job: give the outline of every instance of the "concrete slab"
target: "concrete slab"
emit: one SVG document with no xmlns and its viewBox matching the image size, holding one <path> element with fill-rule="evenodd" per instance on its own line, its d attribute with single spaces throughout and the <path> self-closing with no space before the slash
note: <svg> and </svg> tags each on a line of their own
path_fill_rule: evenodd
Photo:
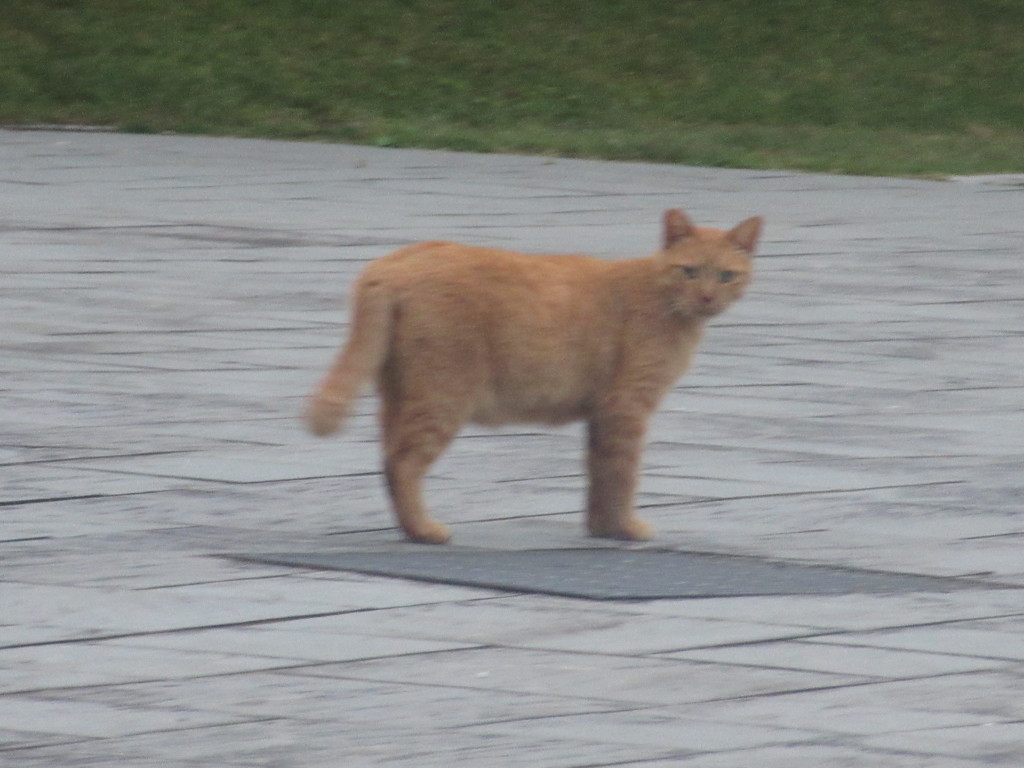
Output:
<svg viewBox="0 0 1024 768">
<path fill-rule="evenodd" d="M 294 417 L 346 332 L 348 287 L 364 263 L 408 241 L 441 238 L 547 253 L 586 252 L 613 259 L 654 249 L 661 210 L 681 205 L 701 223 L 724 225 L 761 213 L 769 224 L 749 297 L 711 327 L 692 371 L 654 419 L 640 502 L 664 549 L 1024 584 L 1019 548 L 1021 425 L 1018 349 L 1022 326 L 1021 186 L 999 180 L 968 183 L 862 178 L 195 137 L 0 131 L 0 369 L 5 409 L 0 431 L 1 506 L 0 733 L 4 766 L 386 765 L 579 768 L 585 765 L 952 768 L 1020 765 L 1022 589 L 597 602 L 230 561 L 221 555 L 251 552 L 416 551 L 395 533 L 378 476 L 374 406 L 368 398 L 337 441 L 311 442 Z M 462 546 L 503 553 L 595 546 L 582 532 L 581 430 L 472 430 L 428 479 L 428 499 Z"/>
<path fill-rule="evenodd" d="M 109 738 L 141 733 L 211 727 L 245 720 L 180 707 L 160 709 L 121 711 L 114 706 L 84 702 L 58 702 L 21 697 L 17 699 L 5 697 L 0 702 L 0 727 L 12 730 L 60 735 L 65 738 L 79 736 L 99 738 Z"/>
<path fill-rule="evenodd" d="M 997 669 L 1007 667 L 1004 662 L 977 656 L 962 657 L 950 655 L 865 647 L 835 643 L 816 643 L 811 640 L 802 639 L 784 643 L 765 643 L 747 647 L 736 646 L 683 652 L 671 655 L 675 658 L 732 663 L 753 666 L 765 666 L 842 674 L 858 674 L 880 678 L 913 677 Z"/>
<path fill-rule="evenodd" d="M 588 702 L 594 712 L 600 703 L 611 709 L 621 710 L 655 703 L 661 705 L 768 697 L 795 690 L 833 690 L 838 687 L 862 684 L 866 678 L 822 673 L 795 674 L 791 671 L 743 668 L 732 665 L 707 664 L 660 658 L 635 658 L 607 655 L 601 664 L 571 651 L 484 647 L 455 654 L 425 656 L 414 659 L 391 658 L 341 665 L 326 665 L 289 671 L 288 675 L 309 675 L 343 679 L 353 678 L 369 681 L 388 681 L 420 688 L 454 687 L 496 694 L 503 692 L 538 694 Z"/>
</svg>

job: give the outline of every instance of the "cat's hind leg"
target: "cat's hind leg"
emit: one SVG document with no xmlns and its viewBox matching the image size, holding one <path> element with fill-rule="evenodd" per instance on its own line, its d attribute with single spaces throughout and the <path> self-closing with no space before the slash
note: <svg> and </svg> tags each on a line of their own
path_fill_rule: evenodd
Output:
<svg viewBox="0 0 1024 768">
<path fill-rule="evenodd" d="M 400 526 L 410 540 L 423 543 L 441 544 L 450 540 L 449 528 L 431 517 L 423 501 L 423 480 L 430 467 L 449 445 L 465 421 L 465 414 L 449 398 L 433 397 L 403 400 L 386 386 L 382 392 L 381 424 L 384 447 L 385 477 L 394 512 Z"/>
</svg>

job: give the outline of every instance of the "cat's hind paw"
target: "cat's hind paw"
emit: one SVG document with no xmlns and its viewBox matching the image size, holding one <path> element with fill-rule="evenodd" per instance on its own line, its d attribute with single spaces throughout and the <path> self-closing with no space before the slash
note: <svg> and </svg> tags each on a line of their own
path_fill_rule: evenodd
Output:
<svg viewBox="0 0 1024 768">
<path fill-rule="evenodd" d="M 429 521 L 424 523 L 413 526 L 409 526 L 404 528 L 406 535 L 410 540 L 418 543 L 433 544 L 445 544 L 451 539 L 451 532 L 449 527 L 435 521 Z"/>
</svg>

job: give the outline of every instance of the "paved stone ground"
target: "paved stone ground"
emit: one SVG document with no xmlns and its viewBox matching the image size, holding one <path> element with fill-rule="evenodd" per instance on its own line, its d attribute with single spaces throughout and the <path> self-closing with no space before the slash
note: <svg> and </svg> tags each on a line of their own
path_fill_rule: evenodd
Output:
<svg viewBox="0 0 1024 768">
<path fill-rule="evenodd" d="M 6 766 L 608 766 L 920 768 L 1024 764 L 1024 524 L 1021 520 L 1024 186 L 1002 178 L 948 182 L 872 179 L 165 136 L 0 131 L 0 319 L 3 413 L 0 423 L 0 763 Z M 681 205 L 700 223 L 730 225 L 753 213 L 767 217 L 767 235 L 753 292 L 712 328 L 692 374 L 671 394 L 655 425 L 640 500 L 664 547 L 943 576 L 981 575 L 1015 588 L 931 593 L 594 602 L 245 563 L 220 556 L 231 553 L 407 549 L 391 527 L 378 477 L 372 400 L 366 401 L 346 437 L 324 442 L 304 435 L 295 414 L 343 336 L 346 288 L 363 263 L 405 242 L 440 237 L 535 251 L 639 255 L 656 246 L 660 212 Z M 471 431 L 436 468 L 429 493 L 439 517 L 455 525 L 455 546 L 501 550 L 595 546 L 582 535 L 580 429 Z"/>
</svg>

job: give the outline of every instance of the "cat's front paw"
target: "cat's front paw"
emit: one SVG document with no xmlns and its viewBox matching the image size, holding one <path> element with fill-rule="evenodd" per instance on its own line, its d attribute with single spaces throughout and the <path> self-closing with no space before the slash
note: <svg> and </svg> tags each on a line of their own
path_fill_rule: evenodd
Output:
<svg viewBox="0 0 1024 768">
<path fill-rule="evenodd" d="M 609 521 L 597 526 L 592 523 L 588 526 L 590 535 L 594 537 L 631 541 L 647 541 L 653 538 L 655 532 L 653 526 L 635 516 L 623 520 Z"/>
</svg>

